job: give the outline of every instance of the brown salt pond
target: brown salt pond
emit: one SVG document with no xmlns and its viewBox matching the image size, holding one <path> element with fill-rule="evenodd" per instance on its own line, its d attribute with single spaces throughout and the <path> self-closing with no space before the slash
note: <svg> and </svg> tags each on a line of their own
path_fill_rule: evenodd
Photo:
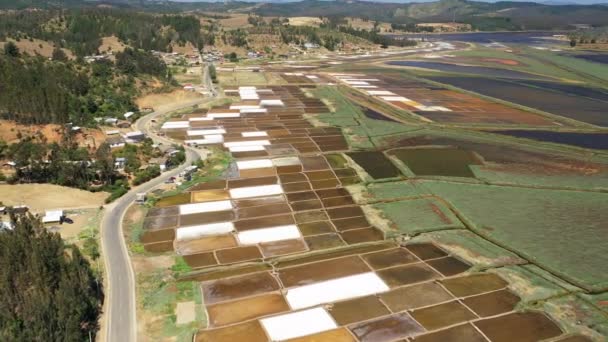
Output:
<svg viewBox="0 0 608 342">
<path fill-rule="evenodd" d="M 286 260 L 278 261 L 275 266 L 280 269 L 283 269 L 289 267 L 302 265 L 318 261 L 324 261 L 330 259 L 358 255 L 356 254 L 368 253 L 396 247 L 394 243 L 384 241 L 375 244 L 354 246 L 350 246 L 322 253 L 317 253 L 299 256 L 298 257 Z"/>
<path fill-rule="evenodd" d="M 419 244 L 410 244 L 405 247 L 410 250 L 410 251 L 421 259 L 424 260 L 432 259 L 447 256 L 446 252 L 432 244 L 424 243 Z"/>
<path fill-rule="evenodd" d="M 215 327 L 239 322 L 271 314 L 289 311 L 289 306 L 282 295 L 278 294 L 268 294 L 222 303 L 207 306 L 207 311 L 211 328 Z"/>
<path fill-rule="evenodd" d="M 395 267 L 378 271 L 377 273 L 389 287 L 396 287 L 438 278 L 440 275 L 422 263 L 408 265 Z"/>
<path fill-rule="evenodd" d="M 261 259 L 262 255 L 260 251 L 257 246 L 247 246 L 243 247 L 239 247 L 227 249 L 219 250 L 215 252 L 217 258 L 220 263 L 225 264 L 248 261 L 252 260 Z"/>
<path fill-rule="evenodd" d="M 310 250 L 321 250 L 326 249 L 333 248 L 345 245 L 345 242 L 341 239 L 339 235 L 334 233 L 326 234 L 310 236 L 305 237 L 305 241 L 308 246 Z"/>
<path fill-rule="evenodd" d="M 295 202 L 311 200 L 318 200 L 318 198 L 315 192 L 311 191 L 306 191 L 302 192 L 298 192 L 292 193 L 287 194 L 287 198 L 289 202 Z"/>
<path fill-rule="evenodd" d="M 148 211 L 147 216 L 148 217 L 161 216 L 174 216 L 179 215 L 179 208 L 176 206 L 171 206 L 169 207 L 158 207 L 152 208 Z"/>
<path fill-rule="evenodd" d="M 524 342 L 533 342 L 559 336 L 562 332 L 560 328 L 550 319 L 542 313 L 536 312 L 522 312 L 520 313 L 515 313 L 475 322 L 474 324 L 493 342 L 509 342 L 513 341 Z"/>
<path fill-rule="evenodd" d="M 348 331 L 346 328 L 339 328 L 311 335 L 305 336 L 298 338 L 287 340 L 289 342 L 320 342 L 324 341 L 339 342 L 357 342 L 354 338 Z"/>
<path fill-rule="evenodd" d="M 367 151 L 363 152 L 351 152 L 346 154 L 363 168 L 372 178 L 377 179 L 397 177 L 401 174 L 399 171 L 382 152 L 372 151 Z"/>
<path fill-rule="evenodd" d="M 282 186 L 283 190 L 287 193 L 305 191 L 312 190 L 311 184 L 308 182 L 295 182 L 297 183 L 293 183 L 283 184 Z"/>
<path fill-rule="evenodd" d="M 349 207 L 337 208 L 332 209 L 328 209 L 327 211 L 331 219 L 338 219 L 351 217 L 364 216 L 364 214 L 362 210 L 359 206 L 353 206 Z"/>
<path fill-rule="evenodd" d="M 268 272 L 261 272 L 252 274 L 221 279 L 204 282 L 201 285 L 204 298 L 204 302 L 208 305 L 218 303 L 223 301 L 232 300 L 279 290 L 280 286 L 276 279 Z"/>
<path fill-rule="evenodd" d="M 144 221 L 143 226 L 144 230 L 160 229 L 177 227 L 178 223 L 178 216 L 156 216 L 154 217 L 147 217 Z"/>
<path fill-rule="evenodd" d="M 379 241 L 384 239 L 383 233 L 379 230 L 375 228 L 365 228 L 359 229 L 350 230 L 340 233 L 344 241 L 349 244 L 354 244 L 368 242 Z"/>
<path fill-rule="evenodd" d="M 418 342 L 485 342 L 487 341 L 472 325 L 468 324 L 463 324 L 433 333 L 421 335 L 413 339 L 413 341 Z"/>
<path fill-rule="evenodd" d="M 471 309 L 477 314 L 482 317 L 492 316 L 512 311 L 520 300 L 520 298 L 507 289 L 505 289 L 496 291 L 476 296 L 463 299 L 463 303 Z"/>
<path fill-rule="evenodd" d="M 309 200 L 305 201 L 299 201 L 290 203 L 291 206 L 293 211 L 304 211 L 318 209 L 323 208 L 323 203 L 319 200 Z"/>
<path fill-rule="evenodd" d="M 287 240 L 273 242 L 261 243 L 260 248 L 264 257 L 271 257 L 275 256 L 291 254 L 300 252 L 304 252 L 308 250 L 306 243 L 301 239 L 293 239 Z"/>
<path fill-rule="evenodd" d="M 507 282 L 495 274 L 489 273 L 481 273 L 462 277 L 446 279 L 441 281 L 444 287 L 446 288 L 457 297 L 465 297 L 501 289 L 507 287 Z"/>
<path fill-rule="evenodd" d="M 428 330 L 433 330 L 468 321 L 477 317 L 466 307 L 461 304 L 457 301 L 454 301 L 442 304 L 413 311 L 411 314 L 422 326 Z"/>
<path fill-rule="evenodd" d="M 334 232 L 333 227 L 329 221 L 319 221 L 315 222 L 303 223 L 297 225 L 303 235 L 306 236 L 315 235 Z"/>
<path fill-rule="evenodd" d="M 202 253 L 183 256 L 184 260 L 190 267 L 194 268 L 198 268 L 216 265 L 217 262 L 212 252 L 208 252 L 206 253 Z"/>
<path fill-rule="evenodd" d="M 215 180 L 217 181 L 212 181 L 200 183 L 194 186 L 189 189 L 190 191 L 205 190 L 218 190 L 225 189 L 226 187 L 226 180 Z"/>
<path fill-rule="evenodd" d="M 362 342 L 378 342 L 393 341 L 398 339 L 402 339 L 424 332 L 424 328 L 421 326 L 406 313 L 401 313 L 349 326 L 349 328 L 358 339 Z"/>
<path fill-rule="evenodd" d="M 164 241 L 173 240 L 175 237 L 175 230 L 171 228 L 172 229 L 163 229 L 149 230 L 145 230 L 141 238 L 141 242 L 145 244 L 150 243 L 154 243 Z"/>
<path fill-rule="evenodd" d="M 178 241 L 175 242 L 175 253 L 182 255 L 196 254 L 213 250 L 234 247 L 236 247 L 237 243 L 232 235 L 219 235 L 215 236 L 211 236 L 192 240 Z"/>
<path fill-rule="evenodd" d="M 285 214 L 281 215 L 276 215 L 274 216 L 240 220 L 234 222 L 235 229 L 239 231 L 243 231 L 268 227 L 285 225 L 289 225 L 294 223 L 294 217 L 290 214 Z"/>
<path fill-rule="evenodd" d="M 278 179 L 275 175 L 270 177 L 250 178 L 245 179 L 229 180 L 228 183 L 228 188 L 231 189 L 245 187 L 258 186 L 278 184 Z"/>
<path fill-rule="evenodd" d="M 232 221 L 235 217 L 234 213 L 231 209 L 230 211 L 210 212 L 185 215 L 180 216 L 180 227 L 189 226 L 203 224 L 221 222 Z"/>
<path fill-rule="evenodd" d="M 451 276 L 467 271 L 471 266 L 458 259 L 450 256 L 442 258 L 428 261 L 426 263 L 442 274 L 447 277 Z"/>
<path fill-rule="evenodd" d="M 426 283 L 420 284 L 394 289 L 388 292 L 383 293 L 379 295 L 383 302 L 389 307 L 391 311 L 396 312 L 437 304 L 453 299 L 452 295 L 448 293 L 445 289 L 438 284 L 433 282 L 428 282 Z"/>
<path fill-rule="evenodd" d="M 340 325 L 347 325 L 352 323 L 364 321 L 386 315 L 390 314 L 390 312 L 376 296 L 367 296 L 333 304 L 329 312 L 336 322 Z"/>
<path fill-rule="evenodd" d="M 190 203 L 191 201 L 191 194 L 188 192 L 162 198 L 156 202 L 155 206 L 158 207 L 166 207 L 173 206 Z"/>
<path fill-rule="evenodd" d="M 311 222 L 328 220 L 329 218 L 324 210 L 320 210 L 318 211 L 312 211 L 299 213 L 295 213 L 294 215 L 295 219 L 298 224 Z"/>
<path fill-rule="evenodd" d="M 323 205 L 327 208 L 342 206 L 352 205 L 355 204 L 355 203 L 351 196 L 344 196 L 342 197 L 335 197 L 323 199 L 322 200 Z"/>
<path fill-rule="evenodd" d="M 202 191 L 191 192 L 192 202 L 201 202 L 214 201 L 230 199 L 230 195 L 227 190 L 206 190 Z"/>
<path fill-rule="evenodd" d="M 279 204 L 274 204 L 254 207 L 242 208 L 237 209 L 237 217 L 241 219 L 252 218 L 264 216 L 284 214 L 290 213 L 291 209 L 287 203 L 281 203 Z"/>
<path fill-rule="evenodd" d="M 240 208 L 253 207 L 258 206 L 275 204 L 282 203 L 285 201 L 284 197 L 281 195 L 274 196 L 270 196 L 259 198 L 249 199 L 233 200 L 235 207 Z"/>
<path fill-rule="evenodd" d="M 397 248 L 395 249 L 389 250 L 363 255 L 362 257 L 374 270 L 381 269 L 416 262 L 419 260 L 416 257 L 406 250 L 402 248 Z"/>
<path fill-rule="evenodd" d="M 279 276 L 285 288 L 304 285 L 336 278 L 343 277 L 370 271 L 369 267 L 357 256 L 349 256 L 341 258 L 329 260 L 293 267 L 281 269 L 279 272 Z"/>
<path fill-rule="evenodd" d="M 267 342 L 268 339 L 259 321 L 255 320 L 244 323 L 234 325 L 227 327 L 208 330 L 202 330 L 197 332 L 195 338 L 195 342 L 207 342 L 211 341 L 216 342 L 233 342 L 237 341 L 260 342 Z"/>
<path fill-rule="evenodd" d="M 332 220 L 332 222 L 338 231 L 343 231 L 352 229 L 363 228 L 369 227 L 370 225 L 365 216 L 358 216 L 360 217 L 355 217 L 343 219 L 338 219 Z"/>
</svg>

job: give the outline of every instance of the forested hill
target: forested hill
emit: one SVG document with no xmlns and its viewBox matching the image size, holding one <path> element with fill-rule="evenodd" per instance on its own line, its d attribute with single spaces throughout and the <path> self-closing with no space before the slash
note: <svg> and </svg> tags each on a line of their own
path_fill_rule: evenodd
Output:
<svg viewBox="0 0 608 342">
<path fill-rule="evenodd" d="M 202 46 L 200 21 L 192 15 L 161 15 L 127 10 L 100 8 L 86 8 L 81 9 L 33 11 L 11 11 L 0 13 L 0 42 L 7 38 L 20 39 L 35 38 L 51 42 L 60 47 L 70 49 L 77 55 L 95 54 L 103 37 L 116 36 L 123 42 L 132 47 L 147 50 L 155 50 L 166 51 L 172 42 L 182 45 L 188 42 L 195 46 Z"/>
</svg>

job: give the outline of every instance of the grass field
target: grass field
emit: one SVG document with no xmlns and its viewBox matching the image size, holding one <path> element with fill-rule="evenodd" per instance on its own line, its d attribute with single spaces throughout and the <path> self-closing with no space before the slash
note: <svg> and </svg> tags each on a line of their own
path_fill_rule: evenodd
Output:
<svg viewBox="0 0 608 342">
<path fill-rule="evenodd" d="M 608 291 L 608 256 L 602 243 L 598 243 L 597 238 L 606 234 L 605 222 L 608 222 L 608 196 L 604 193 L 553 190 L 451 183 L 447 182 L 425 182 L 423 186 L 450 203 L 466 221 L 467 225 L 477 233 L 510 250 L 514 251 L 547 270 L 589 291 Z"/>
<path fill-rule="evenodd" d="M 83 190 L 49 184 L 18 184 L 12 185 L 2 184 L 0 187 L 0 200 L 5 205 L 10 206 L 25 205 L 29 206 L 30 210 L 35 213 L 42 213 L 46 210 L 58 209 L 83 208 L 91 208 L 98 207 L 104 204 L 104 200 L 108 197 L 108 192 L 100 192 L 94 193 Z"/>
<path fill-rule="evenodd" d="M 221 86 L 227 86 L 255 85 L 268 85 L 269 83 L 267 78 L 265 77 L 264 73 L 247 71 L 242 71 L 226 72 L 222 71 L 218 73 L 218 80 Z"/>
</svg>

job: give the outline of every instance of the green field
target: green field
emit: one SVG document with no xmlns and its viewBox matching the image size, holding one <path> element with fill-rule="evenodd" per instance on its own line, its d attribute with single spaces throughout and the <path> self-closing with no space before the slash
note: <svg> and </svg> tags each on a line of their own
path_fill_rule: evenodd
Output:
<svg viewBox="0 0 608 342">
<path fill-rule="evenodd" d="M 605 224 L 608 220 L 608 195 L 604 193 L 576 191 L 568 191 L 441 182 L 429 182 L 423 183 L 431 192 L 449 202 L 474 232 L 497 244 L 517 253 L 532 262 L 574 284 L 590 291 L 604 291 L 608 289 L 608 256 L 605 252 L 605 245 L 597 239 L 607 233 Z"/>
</svg>

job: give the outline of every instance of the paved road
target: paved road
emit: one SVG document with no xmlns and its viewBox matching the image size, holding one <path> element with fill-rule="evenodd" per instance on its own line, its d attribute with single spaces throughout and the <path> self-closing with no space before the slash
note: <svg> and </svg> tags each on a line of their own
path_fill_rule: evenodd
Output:
<svg viewBox="0 0 608 342">
<path fill-rule="evenodd" d="M 186 162 L 179 167 L 164 173 L 158 177 L 133 189 L 112 204 L 107 206 L 101 225 L 101 242 L 104 258 L 105 268 L 107 272 L 106 293 L 106 323 L 105 340 L 109 342 L 135 342 L 137 338 L 135 291 L 134 275 L 129 256 L 123 236 L 122 219 L 127 209 L 135 199 L 137 193 L 148 192 L 164 182 L 168 178 L 177 175 L 194 161 L 200 158 L 199 152 L 190 148 L 186 148 Z M 169 112 L 204 102 L 209 99 L 199 99 L 167 106 L 138 120 L 135 126 L 157 142 L 168 144 L 173 143 L 168 139 L 157 135 L 149 129 L 151 120 Z"/>
</svg>

